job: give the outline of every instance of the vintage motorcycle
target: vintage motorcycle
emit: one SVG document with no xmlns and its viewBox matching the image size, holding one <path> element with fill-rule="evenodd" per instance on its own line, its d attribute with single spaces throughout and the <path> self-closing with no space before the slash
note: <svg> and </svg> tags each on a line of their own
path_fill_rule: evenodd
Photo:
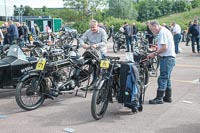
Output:
<svg viewBox="0 0 200 133">
<path fill-rule="evenodd" d="M 16 101 L 19 106 L 20 107 L 25 110 L 33 110 L 39 107 L 44 102 L 47 97 L 52 99 L 64 93 L 72 93 L 72 91 L 76 90 L 76 95 L 80 88 L 86 88 L 86 90 L 95 83 L 97 75 L 97 65 L 98 60 L 96 56 L 92 50 L 87 50 L 81 57 L 77 50 L 71 46 L 66 46 L 65 49 L 68 53 L 64 53 L 65 58 L 57 60 L 52 61 L 52 56 L 58 56 L 58 54 L 50 54 L 45 58 L 41 58 L 37 63 L 35 69 L 27 72 L 20 78 L 16 88 Z M 59 54 L 62 56 L 63 53 Z M 48 56 L 51 55 L 51 58 Z"/>
<path fill-rule="evenodd" d="M 114 53 L 116 53 L 120 51 L 120 49 L 126 49 L 127 45 L 126 47 L 126 39 L 124 34 L 120 32 L 119 32 L 115 33 L 115 34 L 113 38 L 113 43 L 114 41 L 113 48 Z"/>
</svg>

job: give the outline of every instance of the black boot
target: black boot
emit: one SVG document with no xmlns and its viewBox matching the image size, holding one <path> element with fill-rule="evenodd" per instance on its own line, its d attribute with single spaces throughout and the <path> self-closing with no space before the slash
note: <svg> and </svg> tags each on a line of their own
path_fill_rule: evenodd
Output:
<svg viewBox="0 0 200 133">
<path fill-rule="evenodd" d="M 154 100 L 149 100 L 149 104 L 163 104 L 163 101 L 164 91 L 157 90 L 157 94 L 156 98 L 152 99 Z"/>
<path fill-rule="evenodd" d="M 171 93 L 172 92 L 171 89 L 166 89 L 165 94 L 164 98 L 163 96 L 163 101 L 166 102 L 171 103 L 172 102 Z"/>
<path fill-rule="evenodd" d="M 131 52 L 133 52 L 133 45 L 131 45 Z"/>
</svg>

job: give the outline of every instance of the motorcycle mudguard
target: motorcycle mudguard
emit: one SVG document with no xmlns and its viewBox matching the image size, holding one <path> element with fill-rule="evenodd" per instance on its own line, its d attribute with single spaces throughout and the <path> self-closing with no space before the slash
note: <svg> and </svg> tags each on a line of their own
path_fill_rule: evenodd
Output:
<svg viewBox="0 0 200 133">
<path fill-rule="evenodd" d="M 97 81 L 95 87 L 96 85 L 95 89 L 100 90 L 104 82 L 106 82 L 107 78 L 106 80 L 105 78 Z"/>
<path fill-rule="evenodd" d="M 33 70 L 34 71 L 30 71 L 23 74 L 18 80 L 20 82 L 22 82 L 26 80 L 27 78 L 35 76 L 39 77 L 40 75 L 41 74 L 37 71 Z"/>
</svg>

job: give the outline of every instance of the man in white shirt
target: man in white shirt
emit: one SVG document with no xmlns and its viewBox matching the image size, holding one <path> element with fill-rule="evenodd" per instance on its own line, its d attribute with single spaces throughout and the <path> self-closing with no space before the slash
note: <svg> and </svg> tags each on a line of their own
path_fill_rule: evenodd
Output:
<svg viewBox="0 0 200 133">
<path fill-rule="evenodd" d="M 160 56 L 160 74 L 157 80 L 158 85 L 157 92 L 157 96 L 153 100 L 149 100 L 149 104 L 163 104 L 163 101 L 171 103 L 172 101 L 171 97 L 172 93 L 172 90 L 171 75 L 173 68 L 175 65 L 175 59 L 176 55 L 175 52 L 175 48 L 174 44 L 173 37 L 172 33 L 165 27 L 161 26 L 158 21 L 154 20 L 152 21 L 150 21 L 149 25 L 150 29 L 153 33 L 158 35 L 158 50 L 155 52 L 148 55 L 149 58 L 153 58 L 158 55 Z M 164 95 L 165 93 L 165 97 Z"/>
<path fill-rule="evenodd" d="M 180 25 L 179 25 L 174 22 L 172 24 L 173 28 L 172 31 L 174 38 L 175 49 L 175 53 L 178 54 L 180 52 L 179 49 L 179 45 L 181 38 L 181 29 Z"/>
</svg>

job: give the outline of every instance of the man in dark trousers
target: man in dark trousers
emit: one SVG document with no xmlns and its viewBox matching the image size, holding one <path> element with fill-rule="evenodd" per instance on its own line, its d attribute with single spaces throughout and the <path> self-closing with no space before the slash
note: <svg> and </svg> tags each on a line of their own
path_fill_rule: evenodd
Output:
<svg viewBox="0 0 200 133">
<path fill-rule="evenodd" d="M 114 34 L 114 26 L 112 25 L 109 30 L 109 36 L 107 40 L 109 40 Z"/>
<path fill-rule="evenodd" d="M 24 40 L 26 44 L 28 40 L 28 38 L 29 30 L 26 24 L 24 23 L 22 23 L 22 27 L 24 30 Z M 29 41 L 29 43 L 30 43 L 30 42 Z"/>
<path fill-rule="evenodd" d="M 124 32 L 126 39 L 127 48 L 126 52 L 130 52 L 130 45 L 131 47 L 131 52 L 133 52 L 133 46 L 132 42 L 133 32 L 133 26 L 129 25 L 128 24 L 126 21 L 124 28 Z"/>
<path fill-rule="evenodd" d="M 196 53 L 195 49 L 195 45 L 194 47 L 196 41 L 197 48 L 197 52 L 200 53 L 199 43 L 200 29 L 198 24 L 198 20 L 196 19 L 195 19 L 192 26 L 189 28 L 189 32 L 192 36 L 191 35 L 192 47 L 192 52 L 195 53 Z"/>
<path fill-rule="evenodd" d="M 17 27 L 14 23 L 13 25 L 13 21 L 10 20 L 8 23 L 8 30 L 7 28 L 8 33 L 9 43 L 11 45 L 13 44 L 13 40 L 14 42 L 18 37 L 19 35 Z"/>
<path fill-rule="evenodd" d="M 135 23 L 133 23 L 133 41 L 137 42 L 137 37 L 138 29 Z"/>
<path fill-rule="evenodd" d="M 24 30 L 20 23 L 18 21 L 16 24 L 18 30 L 19 36 L 18 37 L 20 40 L 19 46 L 22 47 L 24 46 Z"/>
<path fill-rule="evenodd" d="M 191 40 L 191 34 L 189 32 L 189 28 L 193 25 L 192 21 L 189 21 L 189 23 L 187 29 L 186 43 L 186 46 L 191 46 L 188 44 Z"/>
</svg>

